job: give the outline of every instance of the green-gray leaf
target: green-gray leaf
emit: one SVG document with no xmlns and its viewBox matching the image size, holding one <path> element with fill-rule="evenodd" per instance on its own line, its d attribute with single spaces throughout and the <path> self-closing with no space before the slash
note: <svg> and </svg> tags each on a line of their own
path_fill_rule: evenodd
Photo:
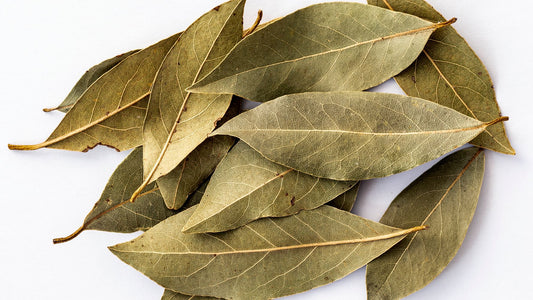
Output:
<svg viewBox="0 0 533 300">
<path fill-rule="evenodd" d="M 236 299 L 268 299 L 298 293 L 332 282 L 345 276 L 366 264 L 401 240 L 405 235 L 424 228 L 419 227 L 403 230 L 376 223 L 326 205 L 311 211 L 303 211 L 299 214 L 283 218 L 264 218 L 228 232 L 213 234 L 188 234 L 182 233 L 183 226 L 193 212 L 194 207 L 161 222 L 133 241 L 110 247 L 111 251 L 121 259 L 166 288 L 186 294 Z"/>
<path fill-rule="evenodd" d="M 157 179 L 157 184 L 165 201 L 166 206 L 170 209 L 179 209 L 186 200 L 189 195 L 193 192 L 212 174 L 216 167 L 234 144 L 235 142 L 234 138 L 226 136 L 217 136 L 206 140 L 187 156 L 176 168 L 166 175 Z"/>
<path fill-rule="evenodd" d="M 74 106 L 70 109 L 58 126 L 45 142 L 34 145 L 8 145 L 11 150 L 34 150 L 44 147 L 77 151 L 87 151 L 100 144 L 112 147 L 120 151 L 132 148 L 141 145 L 143 141 L 142 128 L 148 102 L 148 96 L 157 71 L 166 54 L 179 37 L 179 33 L 129 56 L 118 65 L 97 79 L 76 102 Z"/>
<path fill-rule="evenodd" d="M 489 121 L 500 116 L 500 112 L 491 79 L 483 63 L 464 39 L 450 26 L 438 30 L 431 36 L 420 57 L 407 69 L 394 78 L 400 86 L 408 95 L 427 99 L 455 109 L 462 113 L 482 121 Z M 436 22 L 444 21 L 444 17 L 424 0 L 369 0 L 367 3 L 415 15 Z M 481 147 L 507 154 L 516 154 L 508 140 L 503 123 L 488 128 L 472 141 L 471 143 Z"/>
<path fill-rule="evenodd" d="M 311 175 L 338 180 L 360 180 L 386 176 L 408 170 L 438 157 L 466 143 L 483 131 L 488 126 L 508 118 L 504 117 L 484 123 L 462 114 L 450 108 L 422 99 L 400 95 L 363 92 L 331 92 L 327 93 L 308 93 L 287 95 L 261 105 L 234 118 L 218 129 L 213 134 L 223 134 L 235 136 L 244 141 L 270 160 Z"/>
<path fill-rule="evenodd" d="M 78 81 L 61 104 L 54 108 L 46 108 L 42 111 L 48 112 L 58 110 L 67 113 L 70 109 L 78 99 L 89 87 L 94 82 L 105 73 L 118 64 L 123 60 L 129 56 L 139 51 L 140 50 L 134 50 L 127 52 L 106 60 L 92 67 L 84 73 L 84 74 Z"/>
<path fill-rule="evenodd" d="M 357 182 L 352 188 L 329 202 L 327 204 L 342 210 L 349 212 L 352 210 L 356 200 L 357 196 L 359 190 L 360 182 Z"/>
<path fill-rule="evenodd" d="M 272 162 L 266 159 L 243 142 L 239 142 L 220 163 L 213 174 L 204 196 L 194 213 L 185 225 L 183 230 L 188 233 L 219 232 L 237 228 L 259 218 L 270 217 L 280 217 L 295 214 L 302 210 L 309 210 L 320 206 L 333 199 L 353 186 L 355 182 L 342 182 L 314 177 L 288 168 Z"/>
<path fill-rule="evenodd" d="M 83 231 L 91 229 L 96 230 L 116 232 L 134 232 L 140 230 L 145 230 L 151 227 L 177 212 L 166 208 L 162 197 L 155 183 L 147 186 L 139 197 L 136 202 L 132 203 L 128 201 L 132 193 L 142 181 L 142 150 L 140 147 L 133 150 L 131 154 L 119 165 L 110 178 L 100 198 L 85 219 L 82 226 L 75 232 L 68 237 L 55 239 L 53 243 L 58 243 L 67 241 L 75 237 Z"/>
<path fill-rule="evenodd" d="M 431 33 L 436 29 L 445 25 L 432 23 L 411 15 L 393 12 L 379 8 L 358 3 L 337 2 L 312 5 L 271 23 L 242 40 L 213 72 L 187 90 L 195 92 L 235 94 L 254 101 L 267 101 L 286 94 L 315 91 L 360 91 L 380 84 L 408 67 L 420 53 Z"/>
<path fill-rule="evenodd" d="M 209 133 L 215 128 L 217 121 L 223 117 L 232 99 L 232 95 L 207 95 L 186 93 L 185 88 L 210 72 L 242 37 L 242 17 L 245 0 L 234 0 L 218 6 L 195 21 L 182 35 L 179 40 L 170 51 L 162 64 L 154 83 L 143 129 L 144 147 L 144 186 L 173 170 L 184 160 L 186 156 L 205 140 Z M 142 185 L 136 192 L 140 192 Z"/>
<path fill-rule="evenodd" d="M 164 293 L 162 296 L 161 300 L 215 300 L 220 298 L 207 297 L 197 296 L 191 296 L 178 293 L 168 289 L 165 289 Z"/>
<path fill-rule="evenodd" d="M 482 183 L 484 170 L 484 155 L 481 149 L 475 148 L 467 148 L 448 156 L 422 175 L 397 196 L 385 213 L 380 222 L 393 226 L 409 226 L 428 225 L 431 229 L 425 232 L 413 233 L 377 259 L 371 262 L 367 267 L 367 287 L 368 299 L 397 299 L 402 298 L 422 288 L 438 276 L 456 254 L 464 239 L 475 211 Z"/>
</svg>

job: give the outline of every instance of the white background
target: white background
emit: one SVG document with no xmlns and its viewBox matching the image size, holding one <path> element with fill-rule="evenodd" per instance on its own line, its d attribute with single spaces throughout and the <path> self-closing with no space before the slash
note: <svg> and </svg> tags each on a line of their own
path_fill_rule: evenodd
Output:
<svg viewBox="0 0 533 300">
<path fill-rule="evenodd" d="M 35 143 L 43 141 L 61 120 L 61 112 L 43 113 L 40 108 L 58 105 L 84 71 L 102 60 L 132 49 L 145 47 L 185 28 L 198 17 L 219 3 L 212 0 L 178 1 L 103 0 L 83 1 L 30 1 L 0 0 L 0 88 L 1 92 L 0 137 L 0 299 L 159 299 L 163 289 L 112 255 L 105 247 L 134 238 L 137 234 L 124 235 L 92 231 L 85 232 L 73 241 L 59 245 L 52 245 L 52 238 L 67 235 L 79 226 L 98 198 L 109 176 L 126 154 L 106 148 L 97 148 L 87 154 L 45 149 L 31 152 L 16 152 L 7 150 L 7 143 Z M 467 40 L 485 63 L 493 79 L 503 115 L 511 116 L 506 124 L 509 137 L 518 154 L 514 157 L 487 151 L 485 178 L 477 211 L 465 241 L 457 256 L 437 279 L 421 291 L 407 299 L 533 299 L 531 212 L 533 208 L 533 137 L 530 117 L 533 113 L 532 80 L 530 73 L 533 69 L 531 21 L 533 2 L 525 0 L 515 1 L 491 0 L 452 1 L 432 0 L 432 4 L 447 17 L 458 17 L 458 22 L 454 26 Z M 429 167 L 433 163 L 384 179 L 367 181 L 363 184 L 354 212 L 377 221 L 392 199 L 411 181 Z M 364 268 L 335 283 L 286 299 L 365 299 Z M 317 1 L 248 0 L 245 16 L 245 28 L 253 22 L 257 9 L 263 9 L 265 22 Z M 390 81 L 377 90 L 402 93 L 394 82 Z"/>
</svg>

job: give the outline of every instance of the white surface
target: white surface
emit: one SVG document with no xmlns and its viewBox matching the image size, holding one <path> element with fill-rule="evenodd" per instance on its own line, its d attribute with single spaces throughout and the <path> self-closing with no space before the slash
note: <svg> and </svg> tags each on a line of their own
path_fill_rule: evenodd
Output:
<svg viewBox="0 0 533 300">
<path fill-rule="evenodd" d="M 105 247 L 128 240 L 138 234 L 126 235 L 87 231 L 71 242 L 53 246 L 52 238 L 68 234 L 78 227 L 99 196 L 110 174 L 125 155 L 106 148 L 99 148 L 84 154 L 46 149 L 30 152 L 16 152 L 7 150 L 6 143 L 36 143 L 45 139 L 61 119 L 62 113 L 43 113 L 40 108 L 58 105 L 86 69 L 102 60 L 131 49 L 144 47 L 185 28 L 199 16 L 219 3 L 211 0 L 179 1 L 100 0 L 86 1 L 28 1 L 0 0 L 0 31 L 2 39 L 0 51 L 0 83 L 3 112 L 0 117 L 0 164 L 1 168 L 0 225 L 0 299 L 159 299 L 163 289 L 112 255 Z M 506 124 L 510 139 L 518 154 L 514 157 L 490 152 L 486 152 L 486 175 L 477 211 L 465 241 L 457 256 L 439 277 L 423 290 L 412 295 L 407 299 L 532 299 L 532 254 L 531 213 L 533 209 L 533 137 L 530 116 L 533 112 L 530 72 L 533 68 L 530 18 L 533 5 L 531 1 L 476 0 L 460 1 L 431 0 L 432 4 L 447 17 L 459 17 L 455 27 L 470 43 L 484 62 L 492 76 L 503 115 L 508 115 L 512 119 Z M 368 181 L 363 186 L 354 212 L 377 221 L 392 199 L 412 180 L 430 166 L 425 165 L 411 171 L 383 179 Z M 364 268 L 340 281 L 287 299 L 365 299 Z M 245 16 L 245 28 L 252 23 L 259 8 L 263 9 L 265 22 L 317 1 L 248 0 Z M 390 81 L 378 90 L 400 92 L 394 83 Z"/>
</svg>

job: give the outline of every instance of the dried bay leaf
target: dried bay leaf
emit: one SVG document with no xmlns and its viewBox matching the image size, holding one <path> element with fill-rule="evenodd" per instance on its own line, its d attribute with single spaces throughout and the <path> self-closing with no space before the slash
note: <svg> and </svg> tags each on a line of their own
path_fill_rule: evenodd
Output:
<svg viewBox="0 0 533 300">
<path fill-rule="evenodd" d="M 311 175 L 338 180 L 360 180 L 386 176 L 408 170 L 436 158 L 466 143 L 483 131 L 488 126 L 509 118 L 503 117 L 484 123 L 462 114 L 450 108 L 419 98 L 390 94 L 363 92 L 330 92 L 328 93 L 307 93 L 287 95 L 263 104 L 232 119 L 211 134 L 214 135 L 231 135 L 239 138 L 270 160 Z"/>
<path fill-rule="evenodd" d="M 418 57 L 431 33 L 436 29 L 449 23 L 435 24 L 411 15 L 393 12 L 358 3 L 337 2 L 312 5 L 271 23 L 242 40 L 213 72 L 187 90 L 202 93 L 221 93 L 236 94 L 249 100 L 264 102 L 286 94 L 317 91 L 359 91 L 378 85 L 405 69 Z"/>
<path fill-rule="evenodd" d="M 214 234 L 184 234 L 181 229 L 193 212 L 194 207 L 167 219 L 152 228 L 139 237 L 129 242 L 110 247 L 111 251 L 121 259 L 164 287 L 181 293 L 235 299 L 268 299 L 297 293 L 332 282 L 345 276 L 363 266 L 398 242 L 407 234 L 425 228 L 398 229 L 373 222 L 329 206 L 323 206 L 314 210 L 301 212 L 296 215 L 283 218 L 267 218 L 258 220 L 232 231 Z"/>
<path fill-rule="evenodd" d="M 191 296 L 178 293 L 168 289 L 165 289 L 164 293 L 162 296 L 161 300 L 215 300 L 220 298 L 209 297 L 195 296 Z"/>
<path fill-rule="evenodd" d="M 179 42 L 172 47 L 162 64 L 154 83 L 143 129 L 144 147 L 144 180 L 142 184 L 132 196 L 132 202 L 146 185 L 171 171 L 181 163 L 185 157 L 207 138 L 208 134 L 215 128 L 217 121 L 223 117 L 232 99 L 232 95 L 202 95 L 186 92 L 185 88 L 210 72 L 242 37 L 242 17 L 245 0 L 233 0 L 218 6 L 195 21 L 182 35 Z"/>
<path fill-rule="evenodd" d="M 201 144 L 194 150 L 171 172 L 157 179 L 157 183 L 165 200 L 167 207 L 171 209 L 179 209 L 188 195 L 192 192 L 210 176 L 220 161 L 234 144 L 236 140 L 227 137 L 225 138 L 209 138 Z M 238 97 L 233 97 L 230 106 L 222 119 L 218 122 L 219 126 L 242 112 L 243 99 Z M 196 204 L 200 202 L 199 198 Z"/>
<path fill-rule="evenodd" d="M 244 225 L 256 219 L 268 217 L 281 217 L 295 214 L 302 210 L 310 210 L 322 205 L 354 186 L 355 182 L 342 182 L 310 176 L 269 161 L 243 142 L 238 142 L 218 166 L 212 176 L 203 198 L 193 214 L 183 228 L 185 233 L 219 232 L 230 230 Z"/>
<path fill-rule="evenodd" d="M 179 33 L 129 56 L 94 82 L 76 102 L 51 135 L 45 142 L 34 145 L 8 145 L 11 150 L 34 150 L 44 147 L 77 151 L 87 151 L 99 144 L 112 147 L 120 151 L 132 148 L 142 144 L 142 127 L 148 101 L 148 96 L 157 71 L 166 54 L 179 37 Z"/>
<path fill-rule="evenodd" d="M 140 50 L 133 50 L 128 52 L 127 52 L 106 60 L 94 66 L 85 72 L 72 89 L 62 103 L 58 106 L 54 108 L 46 108 L 42 111 L 48 112 L 58 110 L 67 113 L 70 109 L 78 99 L 89 87 L 94 82 L 105 73 L 118 64 L 123 60 L 133 54 Z"/>
<path fill-rule="evenodd" d="M 408 68 L 394 78 L 407 95 L 424 98 L 455 109 L 469 116 L 485 122 L 501 116 L 490 76 L 482 62 L 464 39 L 450 26 L 436 30 L 430 38 L 419 58 Z M 368 0 L 368 3 L 393 10 L 412 14 L 436 22 L 445 20 L 441 14 L 423 0 Z M 504 123 L 501 123 L 486 129 L 470 143 L 478 146 L 506 154 L 516 154 L 505 133 Z"/>
<path fill-rule="evenodd" d="M 481 149 L 471 147 L 459 151 L 448 156 L 418 178 L 396 197 L 389 207 L 380 221 L 391 226 L 411 226 L 428 225 L 432 230 L 411 234 L 406 238 L 367 266 L 367 287 L 368 299 L 397 299 L 402 298 L 422 288 L 438 276 L 453 258 L 462 244 L 475 211 L 482 183 L 484 171 L 484 154 Z"/>
<path fill-rule="evenodd" d="M 351 189 L 340 195 L 326 204 L 348 212 L 351 212 L 355 203 L 359 189 L 360 185 L 360 182 L 357 182 Z"/>
<path fill-rule="evenodd" d="M 54 243 L 58 243 L 65 242 L 74 238 L 85 230 L 96 230 L 116 232 L 133 232 L 141 230 L 145 230 L 151 227 L 177 212 L 167 208 L 159 191 L 155 183 L 147 186 L 136 202 L 132 203 L 128 201 L 130 196 L 137 187 L 142 181 L 142 150 L 140 147 L 133 150 L 131 154 L 119 165 L 110 178 L 100 198 L 85 219 L 82 226 L 72 234 L 67 237 L 63 238 L 54 239 Z"/>
<path fill-rule="evenodd" d="M 158 178 L 156 182 L 159 187 L 165 201 L 166 206 L 170 209 L 179 209 L 186 200 L 188 196 L 198 188 L 213 172 L 215 168 L 235 143 L 234 138 L 226 136 L 217 136 L 206 140 L 190 153 L 176 168 L 166 175 Z"/>
<path fill-rule="evenodd" d="M 146 230 L 156 224 L 170 216 L 199 204 L 207 186 L 209 179 L 205 180 L 188 198 L 179 210 L 174 210 L 167 209 L 160 191 L 158 187 L 154 184 L 147 186 L 136 202 L 130 202 L 129 199 L 133 188 L 137 186 L 142 180 L 142 149 L 137 148 L 119 165 L 109 180 L 99 200 L 85 219 L 83 225 L 72 234 L 64 238 L 60 238 L 54 239 L 54 243 L 58 243 L 65 242 L 74 238 L 85 230 L 89 229 L 114 232 L 133 232 L 141 230 Z"/>
</svg>

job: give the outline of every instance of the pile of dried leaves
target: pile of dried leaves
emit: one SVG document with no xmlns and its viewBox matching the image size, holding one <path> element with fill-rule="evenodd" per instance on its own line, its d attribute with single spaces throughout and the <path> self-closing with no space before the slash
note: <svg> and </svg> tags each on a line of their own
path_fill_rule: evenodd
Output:
<svg viewBox="0 0 533 300">
<path fill-rule="evenodd" d="M 253 27 L 243 33 L 242 22 L 245 0 L 232 0 L 209 11 L 184 31 L 141 50 L 132 51 L 100 63 L 85 74 L 57 109 L 67 113 L 46 142 L 28 146 L 9 145 L 11 149 L 30 150 L 44 147 L 86 152 L 100 143 L 121 151 L 135 148 L 114 173 L 96 205 L 76 232 L 53 242 L 66 242 L 87 229 L 121 232 L 147 231 L 132 241 L 109 248 L 115 255 L 166 288 L 163 299 L 212 299 L 268 299 L 302 292 L 334 281 L 367 264 L 368 299 L 392 299 L 404 297 L 424 287 L 446 267 L 460 247 L 475 210 L 484 174 L 484 148 L 508 154 L 515 154 L 507 138 L 490 77 L 482 63 L 461 36 L 450 26 L 456 19 L 446 20 L 423 0 L 374 0 L 368 5 L 336 2 L 310 6 L 260 26 L 260 16 Z M 448 155 L 408 186 L 391 204 L 378 224 L 350 213 L 361 181 L 399 173 L 440 157 L 469 142 L 475 146 Z M 393 77 L 408 96 L 363 92 Z M 243 112 L 243 99 L 265 103 Z"/>
</svg>

